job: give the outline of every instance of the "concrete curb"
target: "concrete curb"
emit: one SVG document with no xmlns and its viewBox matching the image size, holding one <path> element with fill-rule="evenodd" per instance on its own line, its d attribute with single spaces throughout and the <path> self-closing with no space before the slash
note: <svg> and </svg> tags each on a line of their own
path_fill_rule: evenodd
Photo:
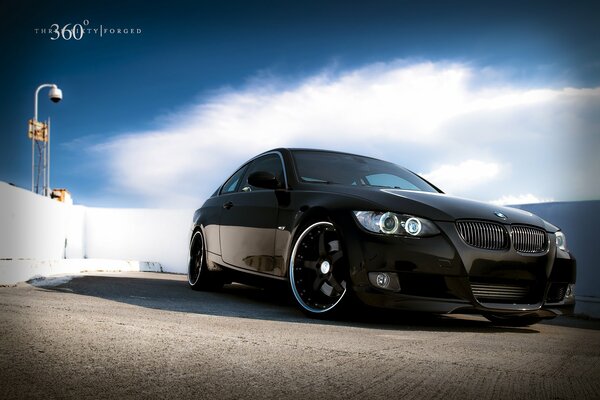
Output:
<svg viewBox="0 0 600 400">
<path fill-rule="evenodd" d="M 86 272 L 133 272 L 137 271 L 148 272 L 163 272 L 163 268 L 161 264 L 157 262 L 130 260 L 98 259 L 70 259 L 54 260 L 11 259 L 7 260 L 0 260 L 0 285 L 5 286 L 10 285 L 14 285 L 20 282 L 24 282 L 36 277 L 43 277 L 62 274 L 78 274 Z"/>
</svg>

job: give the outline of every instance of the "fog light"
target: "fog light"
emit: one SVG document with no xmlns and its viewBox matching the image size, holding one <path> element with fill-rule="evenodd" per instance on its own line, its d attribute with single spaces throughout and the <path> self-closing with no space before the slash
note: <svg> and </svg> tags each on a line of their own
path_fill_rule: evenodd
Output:
<svg viewBox="0 0 600 400">
<path fill-rule="evenodd" d="M 384 289 L 388 287 L 390 282 L 390 278 L 388 274 L 386 273 L 378 273 L 376 277 L 376 285 Z"/>
<path fill-rule="evenodd" d="M 384 289 L 390 291 L 400 291 L 400 285 L 397 273 L 392 272 L 370 272 L 368 275 L 370 283 L 374 286 L 380 289 Z"/>
</svg>

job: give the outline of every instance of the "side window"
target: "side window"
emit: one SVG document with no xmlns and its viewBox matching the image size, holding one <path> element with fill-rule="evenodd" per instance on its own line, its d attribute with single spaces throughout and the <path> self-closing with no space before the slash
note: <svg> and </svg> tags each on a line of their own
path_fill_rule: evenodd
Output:
<svg viewBox="0 0 600 400">
<path fill-rule="evenodd" d="M 254 172 L 260 171 L 272 173 L 282 184 L 284 182 L 284 178 L 282 162 L 280 158 L 277 154 L 269 154 L 253 161 L 249 166 L 242 181 L 239 191 L 243 191 L 245 192 L 250 191 L 265 190 L 263 189 L 254 187 L 248 184 L 248 176 Z"/>
<path fill-rule="evenodd" d="M 223 194 L 235 192 L 238 187 L 241 180 L 241 178 L 246 169 L 246 165 L 234 173 L 224 184 L 221 191 L 221 194 Z"/>
</svg>

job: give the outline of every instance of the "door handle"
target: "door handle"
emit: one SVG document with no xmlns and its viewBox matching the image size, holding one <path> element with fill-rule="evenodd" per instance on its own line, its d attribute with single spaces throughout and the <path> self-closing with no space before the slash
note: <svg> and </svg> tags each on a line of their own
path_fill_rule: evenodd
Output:
<svg viewBox="0 0 600 400">
<path fill-rule="evenodd" d="M 233 202 L 229 201 L 223 204 L 223 208 L 228 210 L 234 206 Z"/>
</svg>

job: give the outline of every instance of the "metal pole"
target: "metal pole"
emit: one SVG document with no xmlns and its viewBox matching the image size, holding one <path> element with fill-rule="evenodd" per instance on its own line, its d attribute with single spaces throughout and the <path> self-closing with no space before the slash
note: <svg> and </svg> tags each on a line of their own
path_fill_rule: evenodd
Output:
<svg viewBox="0 0 600 400">
<path fill-rule="evenodd" d="M 32 172 L 31 176 L 32 176 L 31 190 L 33 193 L 34 189 L 34 180 L 35 160 L 35 139 L 33 134 L 31 139 L 32 143 Z M 36 104 L 37 106 L 37 101 Z"/>
<path fill-rule="evenodd" d="M 47 87 L 56 87 L 56 84 L 50 84 L 46 83 L 38 86 L 35 92 L 34 99 L 34 124 L 38 122 L 38 96 L 41 89 Z M 33 135 L 32 140 L 32 192 L 34 191 L 35 169 L 35 153 L 34 149 L 35 145 L 35 135 Z"/>
<path fill-rule="evenodd" d="M 48 119 L 48 140 L 46 144 L 47 146 L 47 159 L 46 170 L 47 174 L 46 185 L 45 196 L 49 197 L 51 192 L 50 185 L 50 123 L 51 121 L 49 116 Z"/>
</svg>

